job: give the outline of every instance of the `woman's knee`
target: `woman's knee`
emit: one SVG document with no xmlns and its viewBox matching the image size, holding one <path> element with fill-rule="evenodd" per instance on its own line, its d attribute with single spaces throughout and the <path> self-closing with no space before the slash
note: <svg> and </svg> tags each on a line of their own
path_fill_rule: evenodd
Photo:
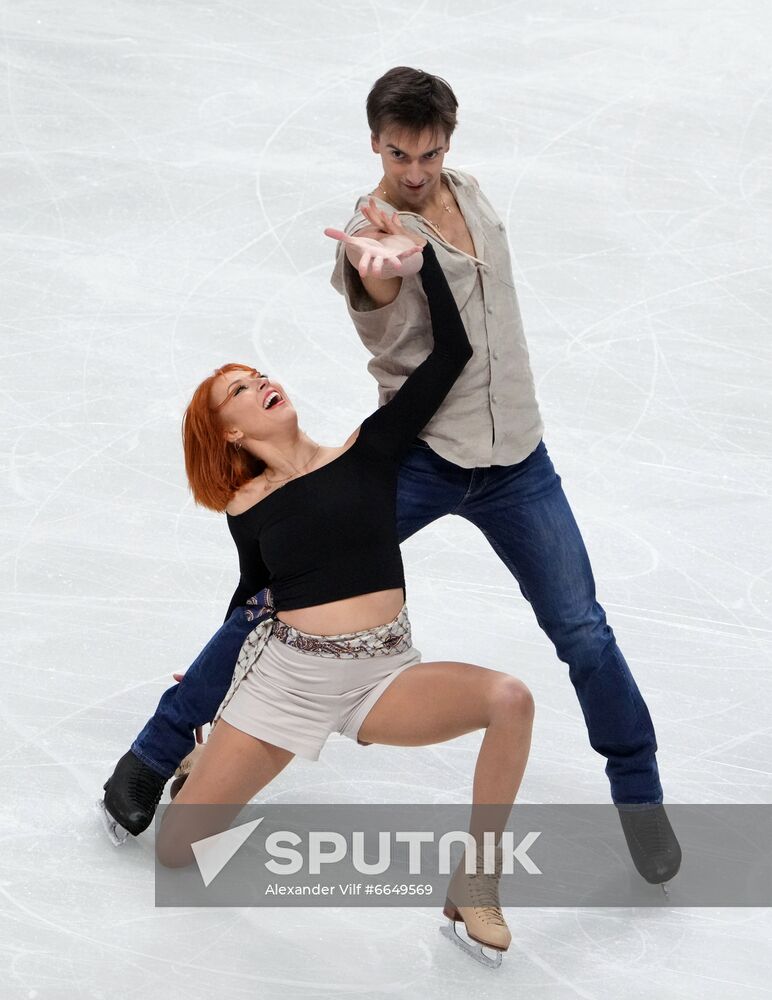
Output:
<svg viewBox="0 0 772 1000">
<path fill-rule="evenodd" d="M 156 858 L 159 864 L 167 868 L 177 868 L 186 867 L 193 863 L 194 857 L 190 844 L 159 835 L 155 848 Z"/>
<path fill-rule="evenodd" d="M 519 679 L 510 675 L 500 673 L 493 684 L 490 701 L 492 718 L 502 718 L 520 724 L 530 724 L 533 719 L 535 707 L 533 697 L 529 688 Z"/>
<path fill-rule="evenodd" d="M 195 837 L 191 837 L 190 833 L 180 821 L 182 817 L 179 810 L 183 808 L 171 805 L 167 808 L 156 837 L 155 848 L 156 859 L 163 867 L 172 868 L 186 867 L 195 861 L 191 845 Z"/>
</svg>

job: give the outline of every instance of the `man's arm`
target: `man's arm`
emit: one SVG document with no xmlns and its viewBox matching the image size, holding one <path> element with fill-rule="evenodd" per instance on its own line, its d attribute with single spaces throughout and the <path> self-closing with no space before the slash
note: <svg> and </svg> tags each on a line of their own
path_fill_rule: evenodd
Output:
<svg viewBox="0 0 772 1000">
<path fill-rule="evenodd" d="M 390 215 L 379 208 L 372 197 L 367 206 L 363 207 L 362 213 L 371 223 L 370 227 L 357 231 L 356 236 L 378 241 L 382 249 L 400 258 L 400 267 L 395 267 L 391 261 L 376 258 L 371 260 L 364 247 L 347 244 L 346 249 L 347 259 L 357 271 L 365 290 L 376 306 L 381 307 L 394 301 L 399 293 L 402 278 L 419 272 L 422 265 L 422 257 L 414 252 L 403 259 L 402 254 L 416 246 L 423 248 L 426 244 L 426 238 L 403 227 L 396 212 Z"/>
<path fill-rule="evenodd" d="M 399 293 L 402 277 L 388 276 L 397 273 L 389 263 L 384 264 L 380 277 L 375 276 L 370 265 L 364 277 L 359 270 L 360 262 L 364 252 L 361 248 L 348 245 L 346 249 L 346 256 L 350 264 L 357 270 L 364 289 L 376 306 L 381 307 L 393 302 Z M 390 236 L 372 227 L 368 228 L 358 231 L 356 235 L 377 240 L 389 249 L 397 253 L 406 248 L 404 238 Z M 410 258 L 399 272 L 403 276 L 418 272 L 420 265 L 420 259 L 416 261 L 416 267 L 410 267 Z M 411 259 L 416 260 L 416 255 Z"/>
</svg>

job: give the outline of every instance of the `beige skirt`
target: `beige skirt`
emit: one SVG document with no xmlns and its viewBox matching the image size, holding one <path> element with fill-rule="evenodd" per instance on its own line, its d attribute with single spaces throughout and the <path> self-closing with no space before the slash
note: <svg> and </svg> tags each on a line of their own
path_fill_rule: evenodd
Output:
<svg viewBox="0 0 772 1000">
<path fill-rule="evenodd" d="M 242 648 L 231 688 L 217 715 L 237 729 L 310 760 L 317 760 L 330 733 L 337 732 L 358 742 L 358 731 L 367 715 L 392 682 L 406 669 L 420 662 L 420 652 L 412 646 L 407 610 L 405 605 L 392 622 L 364 631 L 334 636 L 316 636 L 304 633 L 274 618 L 265 620 L 248 636 Z"/>
</svg>

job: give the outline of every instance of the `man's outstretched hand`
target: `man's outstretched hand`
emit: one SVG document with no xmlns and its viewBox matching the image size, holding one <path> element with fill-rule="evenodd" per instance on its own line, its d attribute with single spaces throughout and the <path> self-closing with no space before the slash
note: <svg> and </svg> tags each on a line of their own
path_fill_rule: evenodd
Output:
<svg viewBox="0 0 772 1000">
<path fill-rule="evenodd" d="M 418 233 L 412 232 L 404 227 L 398 213 L 394 212 L 390 215 L 378 207 L 376 200 L 371 196 L 367 205 L 362 208 L 362 213 L 380 233 L 404 237 L 408 241 L 422 248 L 426 245 L 427 239 Z"/>
<path fill-rule="evenodd" d="M 361 211 L 372 225 L 367 236 L 351 236 L 342 231 L 332 228 L 324 229 L 325 235 L 344 243 L 353 253 L 346 251 L 349 258 L 358 271 L 361 278 L 369 276 L 380 278 L 398 277 L 417 272 L 422 264 L 422 258 L 413 262 L 409 269 L 403 269 L 404 262 L 419 255 L 427 240 L 417 234 L 412 234 L 403 227 L 396 212 L 390 216 L 377 207 L 376 201 L 372 197 L 367 205 Z"/>
</svg>

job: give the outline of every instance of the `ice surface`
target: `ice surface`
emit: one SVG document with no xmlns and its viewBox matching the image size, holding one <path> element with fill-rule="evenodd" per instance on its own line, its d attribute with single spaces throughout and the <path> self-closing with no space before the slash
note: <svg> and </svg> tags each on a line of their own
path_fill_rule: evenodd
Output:
<svg viewBox="0 0 772 1000">
<path fill-rule="evenodd" d="M 217 363 L 243 359 L 281 377 L 315 436 L 339 444 L 377 402 L 363 350 L 328 279 L 334 247 L 321 230 L 344 223 L 355 200 L 380 178 L 364 119 L 364 97 L 375 78 L 392 65 L 415 65 L 448 78 L 460 99 L 460 124 L 447 162 L 473 171 L 508 226 L 518 289 L 550 447 L 591 553 L 600 596 L 655 719 L 666 798 L 683 802 L 772 802 L 770 463 L 772 215 L 772 111 L 769 45 L 772 17 L 767 3 L 492 3 L 228 3 L 29 0 L 5 5 L 0 17 L 2 48 L 2 470 L 2 851 L 0 855 L 0 994 L 4 998 L 154 998 L 469 997 L 754 999 L 770 993 L 768 910 L 510 910 L 513 945 L 498 974 L 482 971 L 438 935 L 441 913 L 427 910 L 162 910 L 154 908 L 152 836 L 112 849 L 91 806 L 103 781 L 153 708 L 173 669 L 184 668 L 221 620 L 237 571 L 223 519 L 193 508 L 185 487 L 179 439 L 180 414 L 194 384 Z M 608 801 L 601 759 L 592 753 L 570 683 L 510 577 L 474 528 L 454 517 L 423 531 L 404 546 L 414 635 L 425 657 L 470 660 L 518 674 L 534 691 L 537 707 L 533 752 L 521 794 L 524 801 Z M 427 750 L 361 749 L 336 736 L 317 765 L 295 762 L 264 794 L 273 801 L 466 801 L 479 736 Z M 447 609 L 463 602 L 471 622 L 451 637 L 445 625 Z M 343 381 L 348 391 L 331 406 L 327 389 Z"/>
</svg>

